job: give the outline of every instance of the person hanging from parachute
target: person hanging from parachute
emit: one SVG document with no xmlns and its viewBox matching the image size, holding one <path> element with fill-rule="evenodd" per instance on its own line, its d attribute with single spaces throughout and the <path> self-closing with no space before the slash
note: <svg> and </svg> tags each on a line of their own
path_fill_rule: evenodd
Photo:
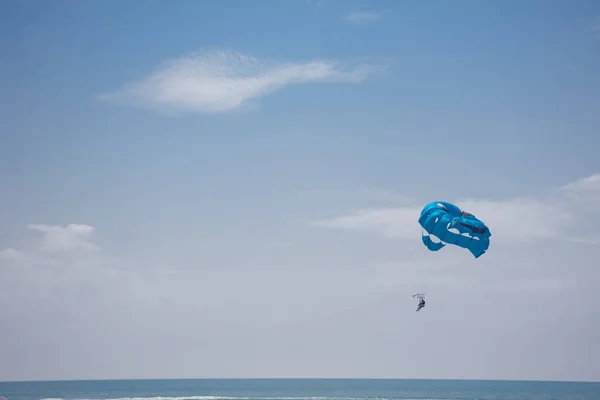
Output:
<svg viewBox="0 0 600 400">
<path fill-rule="evenodd" d="M 417 312 L 421 310 L 424 306 L 425 308 L 425 302 L 424 298 L 421 298 L 417 308 L 416 310 Z"/>
<path fill-rule="evenodd" d="M 424 308 L 426 303 L 425 300 L 425 294 L 418 293 L 412 296 L 414 298 L 419 298 L 419 301 L 418 306 L 416 310 L 417 312 Z"/>
</svg>

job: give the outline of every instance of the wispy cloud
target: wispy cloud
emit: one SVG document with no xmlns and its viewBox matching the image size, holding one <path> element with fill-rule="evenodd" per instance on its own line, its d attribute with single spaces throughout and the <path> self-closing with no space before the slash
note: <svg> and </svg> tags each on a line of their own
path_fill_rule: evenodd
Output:
<svg viewBox="0 0 600 400">
<path fill-rule="evenodd" d="M 346 17 L 347 20 L 352 22 L 359 23 L 371 22 L 381 20 L 383 17 L 383 13 L 379 12 L 365 11 L 358 11 L 349 13 Z"/>
<path fill-rule="evenodd" d="M 565 185 L 560 188 L 561 193 L 568 197 L 570 201 L 580 204 L 589 205 L 598 204 L 600 201 L 600 173 L 586 177 Z"/>
<path fill-rule="evenodd" d="M 90 239 L 95 229 L 93 226 L 84 224 L 53 225 L 37 224 L 29 224 L 27 229 L 41 233 L 41 237 L 36 240 L 34 245 L 30 247 L 18 250 L 13 248 L 8 248 L 0 251 L 0 261 L 13 264 L 17 263 L 30 266 L 64 266 L 76 260 L 85 260 L 86 263 L 93 259 L 101 263 L 100 247 Z"/>
<path fill-rule="evenodd" d="M 83 250 L 99 250 L 99 246 L 91 242 L 90 238 L 95 228 L 93 226 L 82 224 L 70 224 L 65 226 L 55 225 L 29 224 L 28 229 L 44 233 L 40 249 L 44 251 L 60 251 Z"/>
<path fill-rule="evenodd" d="M 183 112 L 218 113 L 234 110 L 245 106 L 251 101 L 267 95 L 290 85 L 315 82 L 326 83 L 360 83 L 373 73 L 381 70 L 381 66 L 373 65 L 347 65 L 331 60 L 319 60 L 279 62 L 259 59 L 232 51 L 214 51 L 194 54 L 167 62 L 150 75 L 136 82 L 127 84 L 117 91 L 99 96 L 101 100 L 118 104 L 158 110 L 170 114 Z"/>
<path fill-rule="evenodd" d="M 504 200 L 470 199 L 454 200 L 462 208 L 482 218 L 490 227 L 494 242 L 505 243 L 524 242 L 560 238 L 579 243 L 595 243 L 598 239 L 594 237 L 581 237 L 586 233 L 582 230 L 585 225 L 585 219 L 594 213 L 598 213 L 597 206 L 600 202 L 600 173 L 563 186 L 553 193 L 543 197 L 526 197 Z M 422 232 L 417 220 L 423 204 L 415 204 L 393 208 L 375 208 L 365 209 L 352 213 L 314 222 L 314 226 L 338 230 L 353 230 L 382 236 L 388 238 L 412 240 Z"/>
<path fill-rule="evenodd" d="M 0 259 L 2 259 L 14 261 L 18 261 L 22 260 L 25 256 L 24 254 L 19 251 L 16 250 L 11 248 L 8 248 L 0 251 Z"/>
</svg>

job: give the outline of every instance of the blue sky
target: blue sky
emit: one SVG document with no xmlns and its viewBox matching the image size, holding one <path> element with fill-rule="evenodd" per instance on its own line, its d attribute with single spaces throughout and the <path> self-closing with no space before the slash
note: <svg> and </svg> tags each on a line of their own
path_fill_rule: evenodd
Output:
<svg viewBox="0 0 600 400">
<path fill-rule="evenodd" d="M 279 2 L 187 1 L 170 2 L 64 1 L 4 1 L 0 6 L 0 121 L 0 176 L 4 189 L 0 198 L 2 277 L 12 285 L 0 313 L 11 324 L 1 349 L 19 365 L 0 369 L 0 379 L 128 377 L 277 375 L 413 377 L 415 360 L 397 368 L 388 350 L 347 360 L 327 347 L 304 359 L 276 359 L 288 341 L 268 347 L 277 333 L 297 341 L 305 332 L 287 327 L 294 323 L 313 328 L 324 322 L 314 315 L 314 306 L 327 315 L 351 314 L 328 327 L 322 343 L 339 336 L 344 326 L 377 312 L 377 322 L 395 328 L 397 324 L 443 324 L 472 316 L 457 304 L 488 291 L 504 270 L 507 287 L 527 281 L 541 290 L 539 300 L 551 319 L 558 302 L 576 297 L 578 283 L 600 287 L 593 265 L 598 250 L 590 219 L 598 216 L 593 204 L 600 199 L 600 4 L 590 1 L 492 1 L 421 2 L 312 0 Z M 116 349 L 112 357 L 91 352 L 84 361 L 75 361 L 68 351 L 56 356 L 51 348 L 77 348 L 90 339 L 109 345 L 119 342 L 119 335 L 105 337 L 85 326 L 123 326 L 126 311 L 109 313 L 102 291 L 114 291 L 120 310 L 129 307 L 144 321 L 145 312 L 163 326 L 183 322 L 172 315 L 185 308 L 190 332 L 210 326 L 214 341 L 230 328 L 263 350 L 261 359 L 229 347 L 219 368 L 195 366 L 187 354 L 195 339 L 164 336 L 146 339 L 174 355 L 170 367 L 148 367 L 143 339 L 139 345 L 139 363 L 124 363 Z M 416 222 L 421 205 L 436 200 L 459 201 L 490 224 L 496 248 L 476 262 L 489 267 L 481 272 L 469 255 L 453 250 L 433 255 L 423 251 Z M 521 377 L 509 355 L 500 368 L 474 358 L 458 370 L 432 349 L 416 357 L 428 363 L 429 377 Z M 584 357 L 574 350 L 560 357 L 563 363 L 583 366 L 554 370 L 541 362 L 523 366 L 524 378 L 600 379 L 600 372 L 589 367 L 600 351 L 598 344 Z M 430 267 L 438 262 L 456 267 L 439 274 L 437 298 L 423 319 L 415 319 L 410 297 L 422 283 L 417 266 Z M 565 312 L 558 321 L 534 320 L 527 313 L 503 317 L 518 333 L 527 325 L 584 323 L 600 312 L 596 301 L 574 316 Z M 523 298 L 501 292 L 486 307 L 515 308 Z M 590 346 L 596 327 L 563 333 L 578 344 Z M 366 329 L 352 343 L 377 341 L 393 347 L 397 342 Z M 68 324 L 22 317 L 60 313 Z M 34 348 L 45 362 L 11 353 Z M 53 340 L 23 333 L 46 330 L 56 332 Z M 581 260 L 568 273 L 560 260 Z M 559 344 L 560 331 L 540 352 Z M 254 328 L 272 326 L 264 340 Z M 200 297 L 191 282 L 206 284 Z M 48 301 L 60 287 L 66 297 Z M 89 317 L 81 317 L 77 307 L 87 307 Z M 89 285 L 85 301 L 76 294 Z M 140 334 L 132 327 L 126 338 Z M 559 284 L 577 278 L 573 286 Z M 223 305 L 210 300 L 225 297 Z"/>
</svg>

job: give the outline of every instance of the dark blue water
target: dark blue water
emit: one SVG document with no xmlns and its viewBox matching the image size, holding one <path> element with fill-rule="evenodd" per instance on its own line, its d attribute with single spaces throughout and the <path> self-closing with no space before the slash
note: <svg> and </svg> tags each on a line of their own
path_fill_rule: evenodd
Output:
<svg viewBox="0 0 600 400">
<path fill-rule="evenodd" d="M 600 383 L 500 381 L 424 380 L 318 379 L 207 379 L 203 380 L 144 380 L 88 381 L 20 382 L 0 382 L 0 395 L 10 400 L 71 399 L 124 399 L 205 400 L 359 400 L 363 399 L 384 400 L 408 399 L 421 400 L 600 400 Z"/>
</svg>

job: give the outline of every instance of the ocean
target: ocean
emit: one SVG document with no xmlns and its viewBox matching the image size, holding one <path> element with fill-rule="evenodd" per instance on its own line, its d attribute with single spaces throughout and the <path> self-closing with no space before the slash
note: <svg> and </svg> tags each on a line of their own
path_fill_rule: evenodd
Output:
<svg viewBox="0 0 600 400">
<path fill-rule="evenodd" d="M 164 400 L 600 400 L 600 383 L 509 381 L 368 379 L 191 379 L 187 380 L 124 380 L 82 381 L 14 382 L 0 382 L 0 396 L 4 396 L 7 400 L 77 399 Z"/>
</svg>

